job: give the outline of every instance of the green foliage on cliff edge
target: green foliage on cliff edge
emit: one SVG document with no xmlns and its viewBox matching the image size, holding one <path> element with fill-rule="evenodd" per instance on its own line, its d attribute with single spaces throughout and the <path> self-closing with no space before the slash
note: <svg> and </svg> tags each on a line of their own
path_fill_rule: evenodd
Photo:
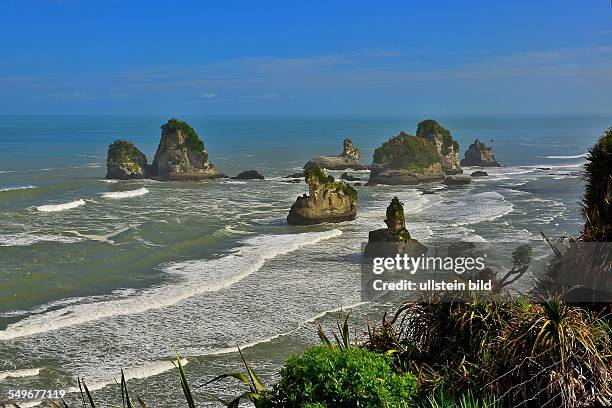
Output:
<svg viewBox="0 0 612 408">
<path fill-rule="evenodd" d="M 179 120 L 175 118 L 170 118 L 166 124 L 161 125 L 161 129 L 164 131 L 181 131 L 186 137 L 187 143 L 189 147 L 199 152 L 204 152 L 204 145 L 202 141 L 199 137 L 196 132 L 187 122 Z"/>
<path fill-rule="evenodd" d="M 111 144 L 109 145 L 108 154 L 108 159 L 118 159 L 125 160 L 130 159 L 134 157 L 143 156 L 143 153 L 138 150 L 134 144 L 125 140 L 116 140 Z"/>
<path fill-rule="evenodd" d="M 382 165 L 391 169 L 400 169 L 418 171 L 434 164 L 441 162 L 441 158 L 434 146 L 428 139 L 415 137 L 402 132 L 399 135 L 391 139 L 375 150 L 374 155 L 373 164 Z"/>
</svg>

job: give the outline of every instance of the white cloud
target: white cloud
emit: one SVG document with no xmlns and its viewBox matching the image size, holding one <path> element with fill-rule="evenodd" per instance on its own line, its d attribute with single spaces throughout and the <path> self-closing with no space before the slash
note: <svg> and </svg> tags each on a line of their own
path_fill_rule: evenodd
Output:
<svg viewBox="0 0 612 408">
<path fill-rule="evenodd" d="M 200 95 L 201 98 L 205 98 L 209 99 L 211 98 L 215 98 L 219 96 L 217 93 L 209 92 L 202 92 Z"/>
</svg>

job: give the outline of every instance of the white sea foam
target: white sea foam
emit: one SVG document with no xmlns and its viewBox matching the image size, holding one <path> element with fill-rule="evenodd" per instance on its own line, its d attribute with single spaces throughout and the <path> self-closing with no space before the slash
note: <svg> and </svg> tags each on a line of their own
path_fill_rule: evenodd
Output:
<svg viewBox="0 0 612 408">
<path fill-rule="evenodd" d="M 564 156 L 562 155 L 557 156 L 555 155 L 549 156 L 545 156 L 542 158 L 553 159 L 576 159 L 583 158 L 587 157 L 588 153 L 584 152 L 586 153 L 584 153 L 577 155 Z M 540 157 L 542 156 L 537 156 Z"/>
<path fill-rule="evenodd" d="M 159 360 L 145 363 L 123 369 L 124 378 L 127 381 L 134 379 L 142 379 L 161 374 L 165 372 L 177 368 L 174 364 L 177 360 Z M 109 385 L 113 385 L 117 382 L 120 382 L 120 378 L 113 377 L 99 380 L 94 382 L 86 382 L 87 386 L 90 391 L 99 390 Z M 70 387 L 68 390 L 69 393 L 73 393 L 80 392 L 78 387 Z M 186 359 L 181 357 L 181 365 L 185 366 L 190 362 Z"/>
<path fill-rule="evenodd" d="M 102 179 L 99 181 L 106 183 L 116 183 L 119 181 L 116 179 Z"/>
<path fill-rule="evenodd" d="M 82 239 L 75 237 L 69 237 L 58 235 L 42 234 L 20 233 L 13 233 L 11 234 L 0 234 L 0 246 L 8 247 L 19 246 L 29 246 L 41 242 L 75 243 L 80 241 Z"/>
<path fill-rule="evenodd" d="M 138 189 L 134 190 L 114 192 L 110 192 L 102 193 L 103 198 L 116 199 L 130 198 L 145 195 L 150 191 L 145 187 L 143 187 Z"/>
<path fill-rule="evenodd" d="M 40 368 L 32 368 L 28 369 L 20 369 L 9 371 L 0 371 L 0 381 L 4 380 L 8 378 L 20 378 L 27 377 L 38 376 L 40 372 Z"/>
<path fill-rule="evenodd" d="M 5 192 L 17 190 L 21 190 L 34 189 L 38 187 L 36 186 L 31 185 L 28 185 L 24 186 L 6 187 L 0 188 L 0 192 Z"/>
<path fill-rule="evenodd" d="M 59 204 L 52 204 L 37 206 L 36 209 L 41 212 L 56 212 L 76 208 L 86 204 L 82 198 L 78 200 L 72 201 L 67 203 Z"/>
<path fill-rule="evenodd" d="M 278 235 L 260 235 L 243 240 L 242 245 L 229 254 L 216 259 L 196 260 L 162 265 L 164 272 L 182 278 L 180 282 L 140 291 L 135 295 L 128 298 L 68 306 L 58 310 L 54 310 L 38 315 L 34 315 L 10 325 L 0 333 L 0 340 L 5 340 L 42 333 L 103 318 L 140 313 L 173 305 L 181 301 L 198 294 L 218 291 L 234 284 L 260 269 L 266 261 L 309 245 L 341 235 L 342 231 L 335 229 L 328 231 Z"/>
</svg>

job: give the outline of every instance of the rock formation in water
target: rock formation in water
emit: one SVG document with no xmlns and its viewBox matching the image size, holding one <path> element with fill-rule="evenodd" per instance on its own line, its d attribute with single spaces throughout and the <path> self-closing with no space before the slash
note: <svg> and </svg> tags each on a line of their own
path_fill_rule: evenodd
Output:
<svg viewBox="0 0 612 408">
<path fill-rule="evenodd" d="M 206 179 L 224 177 L 223 173 L 219 172 L 208 160 L 208 155 L 201 140 L 193 128 L 185 122 L 172 118 L 165 124 L 161 126 L 162 132 L 161 139 L 153 161 L 152 168 L 157 178 L 172 180 L 189 180 Z"/>
<path fill-rule="evenodd" d="M 251 169 L 253 170 L 247 170 L 240 173 L 236 176 L 231 178 L 231 179 L 244 180 L 254 179 L 263 180 L 265 179 L 263 175 L 262 175 L 256 170 Z"/>
<path fill-rule="evenodd" d="M 422 182 L 442 181 L 445 176 L 459 174 L 463 172 L 459 163 L 459 145 L 452 137 L 450 132 L 435 121 L 428 118 L 418 124 L 416 137 L 403 132 L 386 142 L 375 151 L 373 163 L 371 167 L 370 185 L 381 184 L 418 184 Z"/>
<path fill-rule="evenodd" d="M 424 137 L 416 137 L 402 132 L 397 136 L 391 139 L 375 150 L 371 171 L 369 185 L 384 184 L 394 185 L 401 184 L 417 184 L 421 182 L 439 181 L 445 178 L 440 156 L 432 142 Z"/>
<path fill-rule="evenodd" d="M 482 171 L 478 170 L 471 173 L 471 177 L 484 177 L 488 176 L 488 173 L 486 171 Z"/>
<path fill-rule="evenodd" d="M 446 174 L 458 174 L 463 172 L 459 160 L 459 145 L 452 137 L 450 131 L 443 127 L 437 122 L 435 120 L 427 119 L 418 124 L 416 135 L 418 137 L 422 137 L 431 141 L 434 145 L 438 153 L 441 157 L 441 162 L 443 170 Z"/>
<path fill-rule="evenodd" d="M 488 147 L 477 139 L 470 145 L 468 149 L 465 153 L 465 157 L 461 161 L 461 166 L 469 166 L 492 167 L 499 167 L 500 165 L 496 160 L 491 148 Z"/>
<path fill-rule="evenodd" d="M 349 138 L 345 138 L 343 144 L 343 152 L 337 156 L 324 156 L 316 157 L 307 162 L 303 168 L 306 169 L 313 167 L 318 167 L 323 169 L 334 170 L 359 169 L 365 169 L 368 167 L 359 164 L 359 162 L 361 155 L 360 151 L 355 147 L 353 143 Z"/>
<path fill-rule="evenodd" d="M 453 175 L 449 176 L 446 176 L 443 182 L 443 184 L 450 186 L 458 186 L 470 184 L 472 180 L 471 177 L 459 175 Z"/>
<path fill-rule="evenodd" d="M 394 197 L 387 208 L 385 222 L 387 228 L 380 229 L 369 232 L 369 236 L 368 243 L 365 248 L 364 256 L 369 257 L 389 257 L 398 254 L 407 254 L 411 256 L 420 256 L 426 252 L 427 248 L 415 239 L 411 237 L 405 225 L 405 219 L 403 203 L 399 201 L 398 197 Z"/>
<path fill-rule="evenodd" d="M 124 140 L 117 140 L 109 145 L 107 159 L 107 170 L 106 179 L 120 179 L 124 180 L 129 179 L 146 178 L 149 174 L 146 155 L 136 148 L 134 144 Z"/>
<path fill-rule="evenodd" d="M 172 118 L 165 124 L 161 126 L 162 132 L 160 142 L 152 164 L 148 166 L 146 156 L 135 147 L 132 143 L 120 140 L 115 141 L 109 147 L 107 161 L 107 178 L 130 179 L 148 177 L 161 180 L 193 180 L 226 177 L 208 161 L 208 155 L 201 140 L 193 128 L 185 122 Z"/>
<path fill-rule="evenodd" d="M 309 187 L 309 195 L 304 194 L 302 197 L 298 197 L 295 203 L 293 204 L 287 217 L 287 223 L 295 225 L 306 225 L 327 222 L 338 222 L 356 219 L 358 197 L 356 191 L 349 185 L 342 181 L 336 182 L 333 177 L 326 175 L 324 171 L 317 167 L 313 167 L 306 170 L 305 175 L 305 180 Z"/>
</svg>

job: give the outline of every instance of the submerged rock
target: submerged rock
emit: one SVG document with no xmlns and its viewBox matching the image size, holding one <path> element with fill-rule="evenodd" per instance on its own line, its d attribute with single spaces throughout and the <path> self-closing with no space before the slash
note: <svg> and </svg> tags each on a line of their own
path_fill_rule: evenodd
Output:
<svg viewBox="0 0 612 408">
<path fill-rule="evenodd" d="M 309 187 L 309 195 L 299 196 L 294 204 L 293 204 L 287 217 L 287 223 L 294 225 L 306 225 L 327 222 L 338 222 L 356 219 L 358 195 L 354 188 L 344 182 L 336 182 L 332 176 L 326 175 L 324 171 L 316 166 L 307 170 L 305 176 L 305 180 Z"/>
<path fill-rule="evenodd" d="M 480 142 L 479 139 L 476 139 L 473 144 L 471 144 L 466 152 L 463 160 L 461 160 L 461 165 L 466 166 L 493 167 L 499 167 L 500 165 L 496 160 L 491 148 L 487 147 L 485 144 Z"/>
<path fill-rule="evenodd" d="M 369 185 L 382 184 L 396 185 L 409 184 L 417 184 L 430 181 L 439 181 L 445 178 L 440 156 L 435 147 L 428 138 L 416 137 L 401 131 L 397 136 L 391 139 L 375 150 L 371 171 Z"/>
<path fill-rule="evenodd" d="M 459 174 L 463 172 L 459 159 L 459 147 L 458 142 L 453 139 L 450 131 L 442 126 L 437 121 L 430 119 L 419 122 L 415 136 L 427 139 L 433 143 L 438 153 L 441 157 L 441 162 L 443 170 L 446 174 Z"/>
<path fill-rule="evenodd" d="M 448 176 L 444 178 L 443 184 L 447 185 L 452 186 L 466 185 L 471 183 L 471 177 L 463 176 L 458 176 L 454 175 L 456 176 Z"/>
<path fill-rule="evenodd" d="M 260 174 L 257 170 L 252 169 L 252 170 L 243 171 L 236 176 L 231 178 L 232 179 L 245 180 L 253 179 L 264 180 L 264 176 Z"/>
<path fill-rule="evenodd" d="M 369 232 L 369 239 L 364 251 L 364 256 L 369 257 L 389 257 L 398 254 L 407 254 L 410 256 L 419 256 L 426 252 L 427 248 L 418 241 L 412 238 L 406 228 L 403 203 L 399 201 L 398 197 L 394 197 L 387 208 L 385 222 L 387 228 L 380 229 Z"/>
<path fill-rule="evenodd" d="M 143 178 L 148 176 L 149 172 L 147 163 L 147 159 L 144 153 L 137 149 L 135 145 L 125 140 L 117 140 L 109 145 L 107 159 L 107 170 L 106 179 L 130 179 Z"/>
<path fill-rule="evenodd" d="M 286 176 L 283 178 L 301 178 L 305 177 L 305 176 L 304 172 L 297 172 L 299 173 L 294 173 Z"/>
<path fill-rule="evenodd" d="M 488 173 L 485 171 L 475 171 L 471 173 L 471 177 L 483 177 L 488 176 Z"/>
<path fill-rule="evenodd" d="M 185 122 L 172 118 L 165 124 L 161 126 L 162 132 L 161 138 L 152 166 L 157 178 L 172 180 L 192 180 L 225 177 L 225 175 L 217 170 L 208 160 L 208 154 L 205 149 L 202 141 L 192 127 Z"/>
<path fill-rule="evenodd" d="M 362 178 L 352 176 L 346 172 L 343 172 L 340 177 L 342 180 L 351 181 L 360 181 L 361 179 Z"/>
<path fill-rule="evenodd" d="M 340 155 L 334 156 L 322 156 L 313 158 L 304 165 L 304 170 L 313 167 L 318 167 L 323 169 L 334 170 L 359 169 L 367 169 L 367 166 L 361 165 L 359 163 L 361 156 L 360 152 L 349 138 L 345 138 L 343 142 L 343 151 Z"/>
</svg>

